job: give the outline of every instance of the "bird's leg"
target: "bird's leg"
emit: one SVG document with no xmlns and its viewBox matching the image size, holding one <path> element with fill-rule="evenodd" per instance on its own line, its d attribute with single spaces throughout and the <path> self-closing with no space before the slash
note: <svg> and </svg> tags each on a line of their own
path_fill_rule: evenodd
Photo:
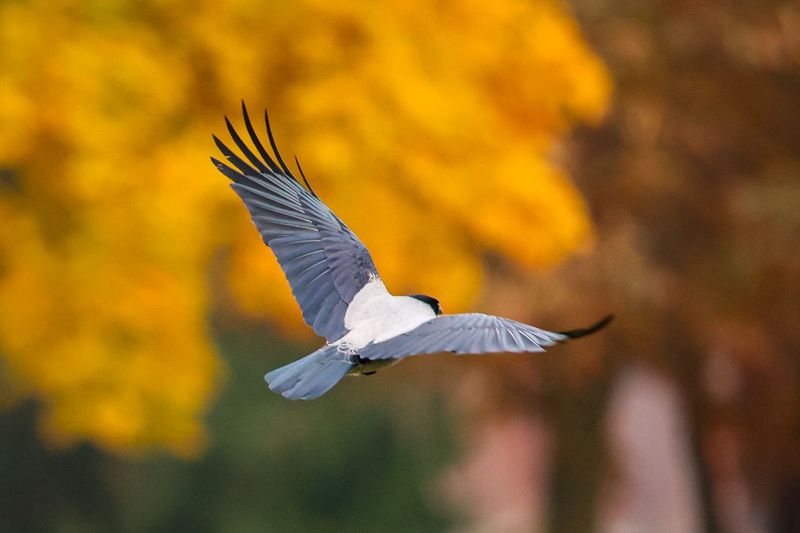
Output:
<svg viewBox="0 0 800 533">
<path fill-rule="evenodd" d="M 391 359 L 373 360 L 361 357 L 356 355 L 352 361 L 356 365 L 349 373 L 349 375 L 364 375 L 368 376 L 373 375 L 379 370 L 397 363 L 398 359 Z"/>
</svg>

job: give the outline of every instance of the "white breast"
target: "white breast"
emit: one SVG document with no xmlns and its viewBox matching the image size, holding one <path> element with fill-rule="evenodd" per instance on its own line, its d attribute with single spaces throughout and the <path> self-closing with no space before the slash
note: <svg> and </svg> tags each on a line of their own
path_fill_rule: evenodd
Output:
<svg viewBox="0 0 800 533">
<path fill-rule="evenodd" d="M 428 305 L 412 297 L 391 295 L 379 278 L 373 278 L 354 297 L 345 313 L 344 324 L 349 332 L 333 344 L 341 346 L 343 351 L 354 353 L 371 342 L 381 342 L 411 330 L 436 316 L 432 308 Z"/>
</svg>

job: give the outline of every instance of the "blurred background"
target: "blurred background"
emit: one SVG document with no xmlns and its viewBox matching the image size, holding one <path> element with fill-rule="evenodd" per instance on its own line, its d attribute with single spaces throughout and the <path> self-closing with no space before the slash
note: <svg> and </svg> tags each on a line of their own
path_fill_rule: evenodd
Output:
<svg viewBox="0 0 800 533">
<path fill-rule="evenodd" d="M 735 532 L 800 531 L 800 7 L 789 1 L 522 0 L 466 1 L 161 1 L 5 0 L 0 9 L 0 531 L 196 531 Z M 438 296 L 447 312 L 482 310 L 557 330 L 581 327 L 612 311 L 618 318 L 606 332 L 535 356 L 419 357 L 370 378 L 348 379 L 314 402 L 288 402 L 265 388 L 262 374 L 311 351 L 321 342 L 306 328 L 276 262 L 253 229 L 243 206 L 208 160 L 226 114 L 238 125 L 241 99 L 253 110 L 268 107 L 284 155 L 297 154 L 317 192 L 367 244 L 390 291 Z"/>
</svg>

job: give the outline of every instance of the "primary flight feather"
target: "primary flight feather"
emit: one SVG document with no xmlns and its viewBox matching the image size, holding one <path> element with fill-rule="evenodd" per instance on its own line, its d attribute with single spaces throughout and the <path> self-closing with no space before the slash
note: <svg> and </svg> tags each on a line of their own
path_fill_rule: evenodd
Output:
<svg viewBox="0 0 800 533">
<path fill-rule="evenodd" d="M 438 300 L 427 295 L 394 296 L 388 292 L 367 249 L 350 229 L 317 196 L 297 163 L 303 183 L 291 172 L 278 151 L 266 112 L 264 116 L 267 136 L 274 158 L 262 144 L 242 102 L 244 124 L 255 152 L 244 142 L 226 117 L 227 130 L 243 157 L 236 154 L 214 135 L 213 140 L 228 163 L 211 158 L 215 166 L 233 182 L 231 186 L 244 202 L 264 242 L 274 253 L 302 310 L 304 321 L 328 341 L 322 348 L 290 364 L 267 373 L 265 377 L 270 389 L 290 399 L 313 399 L 325 393 L 347 374 L 370 374 L 407 356 L 443 352 L 467 354 L 518 352 L 540 352 L 554 344 L 593 333 L 609 323 L 612 315 L 588 328 L 564 332 L 552 332 L 500 317 L 476 313 L 443 315 Z"/>
</svg>

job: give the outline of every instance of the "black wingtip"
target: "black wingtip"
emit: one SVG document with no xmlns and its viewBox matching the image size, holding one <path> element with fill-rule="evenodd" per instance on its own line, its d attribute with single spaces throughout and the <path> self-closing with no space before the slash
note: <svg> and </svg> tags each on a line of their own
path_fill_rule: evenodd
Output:
<svg viewBox="0 0 800 533">
<path fill-rule="evenodd" d="M 567 337 L 570 339 L 574 339 L 586 336 L 594 333 L 604 328 L 614 320 L 615 316 L 614 314 L 609 314 L 598 322 L 586 328 L 559 332 L 558 333 Z"/>
<path fill-rule="evenodd" d="M 300 174 L 305 184 L 309 191 L 314 197 L 319 198 L 311 186 L 304 173 L 302 168 L 296 155 L 295 154 L 294 159 Z"/>
<path fill-rule="evenodd" d="M 244 100 L 242 100 L 242 113 L 246 128 L 252 142 L 261 156 L 263 160 L 272 172 L 280 173 L 280 169 L 269 154 L 259 139 L 251 122 Z"/>
<path fill-rule="evenodd" d="M 224 154 L 229 151 L 222 141 L 214 134 L 212 134 L 212 137 L 213 141 L 219 150 Z"/>
<path fill-rule="evenodd" d="M 276 158 L 278 163 L 285 174 L 290 177 L 297 181 L 297 179 L 292 173 L 288 167 L 285 163 L 279 151 L 273 135 L 273 134 L 269 120 L 268 112 L 265 108 L 264 113 L 264 120 L 266 124 L 268 139 L 274 154 Z"/>
</svg>

